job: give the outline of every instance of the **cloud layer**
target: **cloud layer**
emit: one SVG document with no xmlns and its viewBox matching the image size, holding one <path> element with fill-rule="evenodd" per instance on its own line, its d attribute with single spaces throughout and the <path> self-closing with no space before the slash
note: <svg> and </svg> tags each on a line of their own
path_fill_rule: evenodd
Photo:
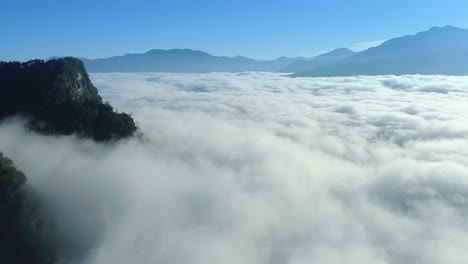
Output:
<svg viewBox="0 0 468 264">
<path fill-rule="evenodd" d="M 21 120 L 9 120 L 0 125 L 0 147 L 30 178 L 29 184 L 44 197 L 61 233 L 65 251 L 63 262 L 73 260 L 79 263 L 187 263 L 195 264 L 230 263 L 258 264 L 347 263 L 468 263 L 468 225 L 468 78 L 439 76 L 387 76 L 332 78 L 291 78 L 272 73 L 160 74 L 153 73 L 127 74 L 92 74 L 92 79 L 102 95 L 120 110 L 132 113 L 145 136 L 112 146 L 100 145 L 70 137 L 46 137 L 24 131 Z"/>
</svg>

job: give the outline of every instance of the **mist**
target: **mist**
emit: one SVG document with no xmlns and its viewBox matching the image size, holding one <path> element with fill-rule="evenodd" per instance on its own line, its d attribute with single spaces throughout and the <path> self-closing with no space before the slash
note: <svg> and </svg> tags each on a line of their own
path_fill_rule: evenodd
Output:
<svg viewBox="0 0 468 264">
<path fill-rule="evenodd" d="M 91 78 L 101 95 L 119 110 L 132 113 L 143 136 L 111 144 L 101 144 L 71 136 L 44 136 L 25 130 L 21 117 L 7 120 L 0 124 L 0 148 L 28 177 L 28 187 L 34 189 L 47 205 L 47 213 L 54 221 L 64 248 L 62 263 L 158 263 L 225 264 L 380 263 L 468 263 L 468 219 L 468 77 L 428 76 L 369 76 L 322 78 L 289 78 L 276 73 L 247 72 L 242 74 L 227 73 L 195 74 L 121 73 L 92 74 Z"/>
</svg>

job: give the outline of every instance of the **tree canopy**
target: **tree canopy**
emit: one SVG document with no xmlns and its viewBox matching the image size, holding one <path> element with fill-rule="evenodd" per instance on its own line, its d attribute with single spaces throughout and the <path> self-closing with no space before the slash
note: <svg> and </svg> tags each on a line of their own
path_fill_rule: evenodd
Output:
<svg viewBox="0 0 468 264">
<path fill-rule="evenodd" d="M 89 137 L 99 141 L 105 141 L 132 136 L 136 129 L 135 121 L 128 114 L 115 112 L 111 105 L 103 103 L 98 91 L 91 82 L 83 64 L 78 58 L 67 57 L 48 61 L 32 60 L 24 63 L 16 62 L 0 62 L 0 118 L 21 114 L 30 118 L 30 128 L 46 134 L 76 134 L 83 137 Z"/>
</svg>

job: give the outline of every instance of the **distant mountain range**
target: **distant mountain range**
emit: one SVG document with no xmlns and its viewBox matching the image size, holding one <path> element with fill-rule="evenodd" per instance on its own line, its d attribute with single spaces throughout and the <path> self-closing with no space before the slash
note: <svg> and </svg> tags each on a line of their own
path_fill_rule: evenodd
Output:
<svg viewBox="0 0 468 264">
<path fill-rule="evenodd" d="M 286 72 L 300 72 L 307 71 L 319 67 L 329 65 L 357 54 L 358 53 L 346 48 L 339 48 L 324 54 L 317 56 L 312 59 L 308 60 L 301 60 L 293 62 L 286 67 L 280 70 Z"/>
<path fill-rule="evenodd" d="M 187 49 L 159 50 L 155 49 L 142 54 L 129 54 L 109 58 L 92 60 L 86 59 L 82 59 L 88 71 L 93 72 L 162 72 L 185 73 L 223 72 L 261 71 L 280 71 L 292 63 L 297 61 L 308 60 L 305 58 L 292 58 L 282 57 L 275 60 L 266 61 L 256 60 L 240 56 L 234 57 L 226 57 L 214 56 L 205 52 Z"/>
<path fill-rule="evenodd" d="M 160 50 L 152 50 L 142 54 L 131 54 L 101 59 L 82 59 L 89 72 L 163 72 L 186 73 L 221 72 L 263 71 L 292 73 L 295 77 L 306 76 L 335 76 L 401 74 L 429 74 L 468 75 L 468 29 L 463 29 L 451 26 L 435 27 L 417 34 L 391 39 L 379 45 L 360 52 L 355 52 L 345 48 L 340 48 L 312 58 L 299 57 L 295 58 L 282 57 L 275 60 L 257 60 L 244 57 L 226 57 L 214 56 L 201 51 L 186 49 Z"/>
<path fill-rule="evenodd" d="M 405 36 L 388 40 L 377 47 L 373 47 L 348 57 L 326 65 L 322 65 L 306 70 L 297 71 L 295 76 L 341 76 L 364 75 L 379 75 L 392 74 L 396 75 L 409 74 L 434 74 L 457 75 L 468 75 L 468 29 L 463 29 L 450 26 L 443 27 L 434 27 L 426 31 L 413 35 Z"/>
</svg>

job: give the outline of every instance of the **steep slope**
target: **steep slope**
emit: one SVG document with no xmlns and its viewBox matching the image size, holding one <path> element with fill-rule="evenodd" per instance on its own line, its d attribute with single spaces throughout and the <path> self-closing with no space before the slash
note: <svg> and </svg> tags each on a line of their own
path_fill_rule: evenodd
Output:
<svg viewBox="0 0 468 264">
<path fill-rule="evenodd" d="M 359 62 L 370 61 L 376 59 L 395 59 L 410 55 L 416 56 L 427 55 L 449 51 L 464 51 L 468 50 L 468 29 L 463 29 L 451 26 L 446 26 L 444 27 L 433 27 L 429 30 L 418 33 L 414 35 L 410 35 L 392 39 L 386 41 L 379 46 L 370 48 L 350 58 L 350 62 Z"/>
<path fill-rule="evenodd" d="M 300 72 L 292 75 L 296 77 L 323 77 L 344 76 L 367 75 L 402 75 L 413 74 L 436 75 L 446 75 L 461 76 L 468 75 L 468 53 L 460 53 L 451 57 L 437 56 L 437 54 L 426 56 L 412 56 L 407 56 L 396 59 L 377 59 L 363 63 L 349 63 L 326 67 L 320 67 L 308 72 Z"/>
<path fill-rule="evenodd" d="M 60 59 L 47 61 L 35 60 L 23 63 L 15 62 L 0 62 L 0 111 L 0 118 L 21 114 L 30 118 L 30 128 L 48 134 L 75 134 L 85 137 L 90 137 L 99 141 L 103 141 L 131 136 L 136 129 L 134 121 L 130 116 L 124 113 L 116 113 L 109 104 L 103 103 L 98 91 L 91 82 L 82 62 L 74 58 L 68 57 Z"/>
</svg>

